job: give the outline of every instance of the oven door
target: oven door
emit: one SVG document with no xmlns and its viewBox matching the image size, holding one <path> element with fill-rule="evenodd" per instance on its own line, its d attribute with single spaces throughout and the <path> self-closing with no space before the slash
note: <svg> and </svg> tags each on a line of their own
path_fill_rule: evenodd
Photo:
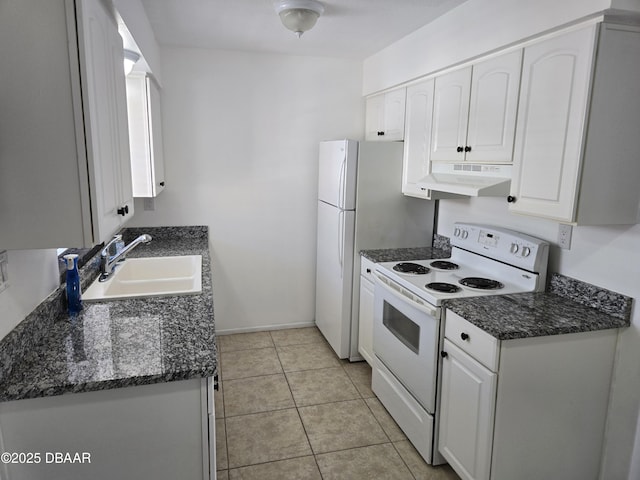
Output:
<svg viewBox="0 0 640 480">
<path fill-rule="evenodd" d="M 429 413 L 433 414 L 435 409 L 435 400 L 438 346 L 441 308 L 432 306 L 408 292 L 381 274 L 376 274 L 374 309 L 374 353 L 387 368 Z"/>
</svg>

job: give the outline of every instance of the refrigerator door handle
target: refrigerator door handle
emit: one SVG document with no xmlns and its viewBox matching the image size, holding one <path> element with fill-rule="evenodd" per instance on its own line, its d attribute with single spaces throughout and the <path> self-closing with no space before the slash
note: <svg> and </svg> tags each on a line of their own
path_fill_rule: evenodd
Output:
<svg viewBox="0 0 640 480">
<path fill-rule="evenodd" d="M 344 226 L 345 218 L 345 212 L 342 210 L 339 211 L 338 240 L 338 261 L 340 268 L 340 278 L 343 278 L 343 271 L 344 249 L 344 234 L 345 224 Z"/>
<path fill-rule="evenodd" d="M 343 209 L 345 208 L 346 191 L 346 154 L 342 161 L 339 178 L 338 207 L 338 208 Z"/>
</svg>

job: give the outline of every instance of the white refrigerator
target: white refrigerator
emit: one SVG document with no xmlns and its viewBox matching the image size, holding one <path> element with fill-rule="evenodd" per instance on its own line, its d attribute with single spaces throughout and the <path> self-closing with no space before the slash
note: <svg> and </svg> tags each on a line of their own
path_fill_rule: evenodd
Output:
<svg viewBox="0 0 640 480">
<path fill-rule="evenodd" d="M 320 142 L 319 164 L 315 322 L 319 329 L 340 358 L 348 358 L 352 361 L 363 359 L 358 352 L 358 325 L 360 274 L 360 250 L 373 249 L 430 246 L 432 241 L 434 217 L 434 202 L 405 196 L 401 193 L 403 150 L 403 142 L 359 142 L 352 140 Z"/>
</svg>

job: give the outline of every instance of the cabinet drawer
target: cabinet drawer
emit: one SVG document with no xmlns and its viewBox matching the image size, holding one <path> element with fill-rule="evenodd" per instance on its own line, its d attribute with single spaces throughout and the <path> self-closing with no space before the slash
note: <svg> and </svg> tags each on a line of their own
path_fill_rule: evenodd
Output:
<svg viewBox="0 0 640 480">
<path fill-rule="evenodd" d="M 375 280 L 374 274 L 375 268 L 375 263 L 367 258 L 361 255 L 361 268 L 360 275 L 368 279 L 369 281 L 374 282 Z"/>
<path fill-rule="evenodd" d="M 450 310 L 447 310 L 445 315 L 445 337 L 468 354 L 491 370 L 497 373 L 499 358 L 499 341 L 497 339 Z"/>
</svg>

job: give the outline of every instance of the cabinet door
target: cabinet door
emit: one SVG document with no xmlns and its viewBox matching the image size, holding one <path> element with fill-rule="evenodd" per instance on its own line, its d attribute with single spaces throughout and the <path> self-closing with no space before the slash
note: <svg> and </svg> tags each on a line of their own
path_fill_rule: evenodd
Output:
<svg viewBox="0 0 640 480">
<path fill-rule="evenodd" d="M 406 97 L 405 141 L 404 146 L 402 192 L 407 195 L 415 196 L 421 198 L 430 198 L 430 191 L 417 186 L 417 182 L 429 173 L 429 160 L 430 156 L 434 87 L 434 80 L 432 79 L 407 88 Z"/>
<path fill-rule="evenodd" d="M 596 26 L 586 28 L 527 47 L 524 51 L 522 81 L 515 141 L 513 178 L 511 188 L 510 211 L 552 218 L 561 221 L 573 222 L 582 153 L 582 144 L 594 49 Z"/>
<path fill-rule="evenodd" d="M 431 161 L 464 161 L 464 148 L 466 142 L 469 108 L 469 102 L 471 78 L 471 66 L 436 78 L 435 83 L 433 122 L 431 149 Z"/>
<path fill-rule="evenodd" d="M 117 24 L 100 0 L 86 0 L 78 3 L 80 17 L 79 30 L 81 67 L 83 71 L 83 100 L 88 107 L 85 111 L 85 132 L 87 136 L 87 148 L 90 182 L 93 187 L 92 202 L 94 241 L 99 243 L 105 240 L 120 228 L 124 221 L 133 215 L 133 204 L 128 139 L 125 83 L 123 67 L 123 52 L 122 41 L 117 31 Z"/>
<path fill-rule="evenodd" d="M 465 160 L 475 162 L 508 163 L 512 162 L 521 67 L 522 57 L 522 49 L 517 51 L 485 61 L 473 66 L 471 86 L 471 94 L 469 112 L 469 121 L 466 144 L 467 150 Z"/>
<path fill-rule="evenodd" d="M 127 102 L 133 193 L 134 197 L 156 197 L 164 188 L 164 164 L 160 107 L 160 93 L 155 83 L 147 74 L 135 72 L 128 75 L 126 81 Z"/>
<path fill-rule="evenodd" d="M 378 96 L 371 97 L 366 100 L 365 139 L 370 141 L 381 140 L 384 130 L 384 95 L 376 95 Z"/>
<path fill-rule="evenodd" d="M 403 140 L 404 136 L 405 110 L 406 96 L 406 89 L 404 88 L 386 93 L 384 99 L 384 140 L 389 141 L 399 141 Z"/>
<path fill-rule="evenodd" d="M 443 351 L 446 355 L 442 362 L 442 385 L 439 436 L 439 450 L 463 480 L 488 480 L 490 473 L 497 375 L 484 367 L 445 338 Z"/>
<path fill-rule="evenodd" d="M 361 275 L 360 280 L 359 316 L 358 351 L 369 365 L 373 365 L 373 328 L 374 306 L 374 284 L 365 277 Z"/>
<path fill-rule="evenodd" d="M 152 175 L 153 195 L 156 196 L 164 189 L 165 183 L 164 157 L 163 146 L 162 125 L 160 92 L 156 84 L 151 78 L 147 76 L 146 80 L 148 96 L 150 131 L 150 137 L 152 165 Z"/>
</svg>

